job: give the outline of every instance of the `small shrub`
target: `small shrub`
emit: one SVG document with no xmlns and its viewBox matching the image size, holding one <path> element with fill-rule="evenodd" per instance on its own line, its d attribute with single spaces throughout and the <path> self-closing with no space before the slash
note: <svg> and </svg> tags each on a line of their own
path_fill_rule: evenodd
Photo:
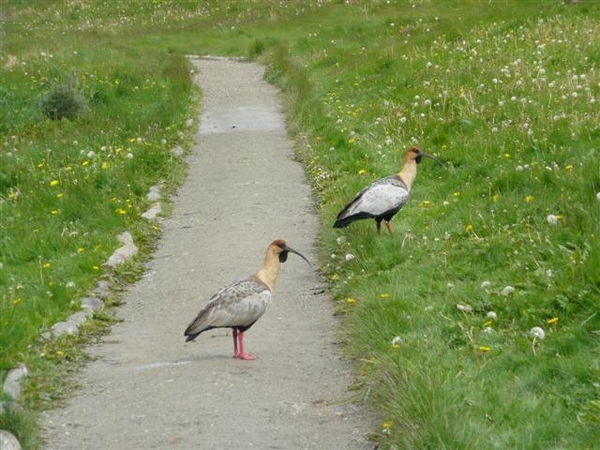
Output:
<svg viewBox="0 0 600 450">
<path fill-rule="evenodd" d="M 41 101 L 41 106 L 43 114 L 47 117 L 53 120 L 67 119 L 72 120 L 81 117 L 85 110 L 86 102 L 84 97 L 77 87 L 76 80 L 71 77 L 64 82 L 53 86 L 48 94 L 43 97 Z"/>
</svg>

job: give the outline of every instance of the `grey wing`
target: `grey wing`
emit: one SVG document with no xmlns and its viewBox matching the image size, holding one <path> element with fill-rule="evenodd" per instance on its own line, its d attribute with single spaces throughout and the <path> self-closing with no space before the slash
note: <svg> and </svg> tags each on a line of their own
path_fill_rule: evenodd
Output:
<svg viewBox="0 0 600 450">
<path fill-rule="evenodd" d="M 406 202 L 409 195 L 409 191 L 403 183 L 395 177 L 386 177 L 369 185 L 360 192 L 352 203 L 347 208 L 345 212 L 345 216 L 363 213 L 367 213 L 377 217 L 391 210 L 401 208 Z"/>
<path fill-rule="evenodd" d="M 225 287 L 215 293 L 190 324 L 184 333 L 188 335 L 194 335 L 211 328 L 245 326 L 249 326 L 264 314 L 271 300 L 271 293 L 266 285 L 252 279 L 245 279 Z"/>
</svg>

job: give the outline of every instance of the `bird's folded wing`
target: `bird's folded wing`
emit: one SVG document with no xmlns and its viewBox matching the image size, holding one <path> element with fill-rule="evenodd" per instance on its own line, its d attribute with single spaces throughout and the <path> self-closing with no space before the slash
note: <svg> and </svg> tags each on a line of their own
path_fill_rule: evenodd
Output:
<svg viewBox="0 0 600 450">
<path fill-rule="evenodd" d="M 188 328 L 189 333 L 196 333 L 210 328 L 243 326 L 247 326 L 255 322 L 265 311 L 271 299 L 271 293 L 264 284 L 253 279 L 247 279 L 235 283 L 220 290 L 215 294 L 211 298 Z"/>
<path fill-rule="evenodd" d="M 382 183 L 370 185 L 369 189 L 365 189 L 362 194 L 348 209 L 348 215 L 354 214 L 362 212 L 366 212 L 375 216 L 380 215 L 397 208 L 401 206 L 407 201 L 409 193 L 404 187 L 393 184 L 385 184 Z"/>
</svg>

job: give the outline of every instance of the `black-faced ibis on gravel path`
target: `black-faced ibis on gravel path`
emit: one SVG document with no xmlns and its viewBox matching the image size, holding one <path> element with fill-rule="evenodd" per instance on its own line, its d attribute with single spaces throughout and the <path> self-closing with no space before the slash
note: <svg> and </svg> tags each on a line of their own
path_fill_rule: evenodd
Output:
<svg viewBox="0 0 600 450">
<path fill-rule="evenodd" d="M 268 247 L 262 268 L 256 273 L 245 279 L 236 282 L 221 289 L 213 295 L 184 332 L 186 342 L 194 339 L 203 332 L 215 328 L 233 328 L 234 358 L 253 361 L 254 357 L 244 352 L 244 334 L 265 312 L 271 301 L 273 289 L 278 275 L 281 263 L 286 261 L 289 252 L 297 254 L 308 263 L 307 259 L 300 253 L 287 246 L 286 242 L 282 240 L 275 240 Z"/>
</svg>

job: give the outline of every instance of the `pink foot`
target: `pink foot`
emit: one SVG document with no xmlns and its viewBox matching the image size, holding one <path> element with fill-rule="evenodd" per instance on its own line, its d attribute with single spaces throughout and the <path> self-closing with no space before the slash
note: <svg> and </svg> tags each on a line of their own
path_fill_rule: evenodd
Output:
<svg viewBox="0 0 600 450">
<path fill-rule="evenodd" d="M 234 353 L 234 358 L 238 359 L 247 360 L 256 360 L 257 358 L 256 356 L 250 355 L 246 353 L 240 353 L 236 355 Z"/>
<path fill-rule="evenodd" d="M 244 348 L 243 343 L 244 333 L 235 329 L 233 330 L 234 350 L 234 359 L 250 360 L 254 360 L 258 358 L 256 356 L 250 355 L 244 352 Z"/>
</svg>

